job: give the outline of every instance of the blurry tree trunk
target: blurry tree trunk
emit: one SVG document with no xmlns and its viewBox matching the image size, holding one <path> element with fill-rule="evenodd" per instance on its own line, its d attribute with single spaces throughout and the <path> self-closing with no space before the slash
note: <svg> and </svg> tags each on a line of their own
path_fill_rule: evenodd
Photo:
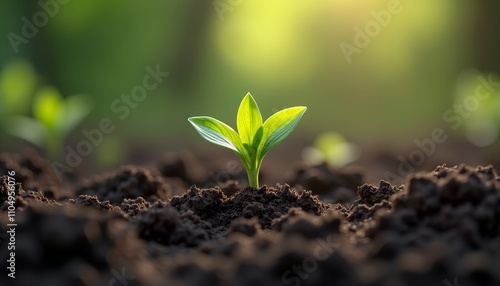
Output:
<svg viewBox="0 0 500 286">
<path fill-rule="evenodd" d="M 172 75 L 175 80 L 172 80 L 178 87 L 184 89 L 189 87 L 193 82 L 200 69 L 199 65 L 202 61 L 200 57 L 204 54 L 203 47 L 206 47 L 207 32 L 209 24 L 210 17 L 216 13 L 213 6 L 212 1 L 192 1 L 186 21 L 184 23 L 186 24 L 182 35 L 179 39 L 180 43 L 178 53 L 172 69 L 176 73 Z M 189 95 L 189 93 L 185 93 L 184 96 Z"/>
<path fill-rule="evenodd" d="M 500 14 L 500 1 L 495 1 L 484 0 L 478 1 L 479 9 L 479 15 L 477 16 L 478 20 L 474 32 L 474 40 L 475 44 L 474 49 L 475 54 L 473 60 L 473 66 L 483 72 L 494 72 L 500 75 L 500 39 L 499 35 L 500 21 L 499 12 Z"/>
</svg>

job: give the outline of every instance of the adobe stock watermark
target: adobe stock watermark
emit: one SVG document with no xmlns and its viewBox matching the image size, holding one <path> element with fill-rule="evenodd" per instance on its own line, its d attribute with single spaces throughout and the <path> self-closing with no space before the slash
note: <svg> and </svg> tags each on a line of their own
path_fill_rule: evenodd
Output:
<svg viewBox="0 0 500 286">
<path fill-rule="evenodd" d="M 31 19 L 24 17 L 21 18 L 22 25 L 21 30 L 19 35 L 13 32 L 8 32 L 7 37 L 15 53 L 18 54 L 19 52 L 19 46 L 22 44 L 28 44 L 30 40 L 34 38 L 38 34 L 39 30 L 47 25 L 50 19 L 54 17 L 59 13 L 61 5 L 65 5 L 72 0 L 40 0 L 37 2 L 40 8 L 40 9 L 31 16 Z"/>
<path fill-rule="evenodd" d="M 220 20 L 223 21 L 224 19 L 224 14 L 227 12 L 231 12 L 245 0 L 214 0 L 212 3 L 217 14 Z"/>
<path fill-rule="evenodd" d="M 83 159 L 87 157 L 93 152 L 94 148 L 100 145 L 103 141 L 105 136 L 115 131 L 116 127 L 115 123 L 117 119 L 122 121 L 128 118 L 132 110 L 137 108 L 141 102 L 147 98 L 148 92 L 155 89 L 163 82 L 165 78 L 169 76 L 169 73 L 161 71 L 159 64 L 154 68 L 148 65 L 145 69 L 147 73 L 142 80 L 142 85 L 138 85 L 132 88 L 129 93 L 124 93 L 110 103 L 110 111 L 116 118 L 112 119 L 107 117 L 101 119 L 97 127 L 89 130 L 83 129 L 81 133 L 85 138 L 81 140 L 74 146 L 67 145 L 65 148 L 66 154 L 63 163 L 55 161 L 51 164 L 60 182 L 62 182 L 64 173 L 70 173 L 82 163 Z"/>
<path fill-rule="evenodd" d="M 317 245 L 313 251 L 313 256 L 309 256 L 303 259 L 299 265 L 294 264 L 287 270 L 282 274 L 282 282 L 286 284 L 292 284 L 296 286 L 299 286 L 303 280 L 309 279 L 312 274 L 318 269 L 318 262 L 326 260 L 333 253 L 340 248 L 340 244 L 332 241 L 332 237 L 333 236 L 329 235 L 326 240 L 319 238 L 317 240 Z"/>
<path fill-rule="evenodd" d="M 416 168 L 424 164 L 427 159 L 434 154 L 440 144 L 446 142 L 449 137 L 443 128 L 433 128 L 428 138 L 414 140 L 416 147 L 406 156 L 399 155 L 397 158 L 399 162 L 397 169 L 397 174 L 387 171 L 384 174 L 385 179 L 390 182 L 396 180 L 403 181 L 405 177 L 414 172 Z M 476 112 L 482 102 L 492 96 L 500 86 L 500 81 L 495 81 L 494 75 L 490 74 L 487 78 L 481 75 L 477 77 L 478 83 L 473 94 L 466 96 L 460 103 L 455 103 L 443 113 L 442 118 L 446 124 L 447 122 L 453 130 L 459 129 L 475 110 Z"/>
<path fill-rule="evenodd" d="M 342 42 L 339 46 L 348 64 L 351 63 L 353 54 L 360 54 L 362 50 L 369 46 L 373 38 L 377 37 L 381 33 L 382 29 L 388 27 L 392 20 L 394 15 L 400 14 L 405 9 L 399 0 L 389 0 L 385 9 L 377 11 L 373 10 L 370 13 L 373 19 L 369 21 L 364 25 L 363 29 L 357 26 L 354 29 L 355 34 L 353 38 L 353 44 Z"/>
<path fill-rule="evenodd" d="M 122 267 L 121 272 L 119 272 L 116 270 L 115 269 L 111 270 L 111 272 L 114 277 L 109 280 L 108 286 L 118 286 L 123 285 L 121 286 L 126 286 L 130 283 L 128 282 L 131 281 L 135 279 L 135 276 L 127 276 L 125 267 Z"/>
<path fill-rule="evenodd" d="M 17 183 L 15 178 L 16 172 L 12 170 L 8 172 L 6 177 L 7 189 L 7 199 L 6 204 L 8 205 L 7 210 L 8 221 L 7 226 L 9 229 L 7 232 L 9 238 L 7 248 L 9 251 L 8 259 L 6 259 L 8 272 L 7 277 L 14 279 L 16 278 L 16 229 L 17 225 L 16 220 L 16 204 L 15 206 L 16 198 L 16 186 L 19 188 L 19 184 Z M 17 192 L 19 192 L 18 188 Z"/>
</svg>

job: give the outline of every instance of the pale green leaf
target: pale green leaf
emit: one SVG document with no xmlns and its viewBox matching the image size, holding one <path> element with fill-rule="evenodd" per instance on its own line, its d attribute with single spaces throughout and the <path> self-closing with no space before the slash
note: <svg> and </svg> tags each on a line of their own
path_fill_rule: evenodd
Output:
<svg viewBox="0 0 500 286">
<path fill-rule="evenodd" d="M 22 116 L 14 116 L 10 118 L 5 126 L 6 131 L 10 134 L 16 136 L 25 140 L 31 143 L 40 147 L 44 147 L 44 143 L 47 138 L 48 134 L 46 128 L 37 121 L 31 118 Z"/>
<path fill-rule="evenodd" d="M 315 141 L 314 146 L 324 155 L 324 160 L 330 165 L 335 167 L 339 167 L 347 164 L 357 159 L 359 155 L 359 151 L 356 145 L 349 143 L 341 134 L 334 132 L 328 132 L 320 135 Z"/>
<path fill-rule="evenodd" d="M 276 113 L 270 117 L 264 122 L 263 127 L 263 134 L 262 141 L 259 147 L 259 158 L 262 159 L 268 152 L 282 141 L 294 130 L 307 108 L 300 106 L 298 107 L 293 107 L 282 110 Z"/>
<path fill-rule="evenodd" d="M 92 101 L 88 95 L 80 94 L 79 95 L 75 95 L 68 97 L 65 101 L 64 115 L 63 130 L 65 132 L 69 132 L 74 128 L 91 112 L 92 108 Z"/>
<path fill-rule="evenodd" d="M 214 144 L 224 147 L 242 155 L 245 154 L 241 141 L 237 133 L 231 127 L 220 121 L 211 117 L 203 116 L 197 117 L 190 117 L 188 120 L 202 137 L 208 141 Z"/>
<path fill-rule="evenodd" d="M 253 145 L 255 136 L 257 131 L 262 125 L 262 117 L 259 109 L 257 104 L 251 95 L 252 94 L 248 93 L 242 100 L 238 110 L 237 117 L 237 127 L 239 135 L 241 139 L 242 143 L 251 144 Z"/>
</svg>

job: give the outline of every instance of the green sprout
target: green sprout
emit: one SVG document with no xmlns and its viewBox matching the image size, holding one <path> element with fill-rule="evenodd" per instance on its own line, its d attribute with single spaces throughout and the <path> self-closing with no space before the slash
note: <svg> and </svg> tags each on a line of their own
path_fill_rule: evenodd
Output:
<svg viewBox="0 0 500 286">
<path fill-rule="evenodd" d="M 447 112 L 445 120 L 452 124 L 452 129 L 460 129 L 465 137 L 473 144 L 480 147 L 488 146 L 494 143 L 497 139 L 500 133 L 500 90 L 494 85 L 488 83 L 488 79 L 494 82 L 498 82 L 500 78 L 498 74 L 491 74 L 481 73 L 475 70 L 467 70 L 461 74 L 457 81 L 454 101 L 454 105 L 462 106 L 466 106 L 466 110 L 464 114 Z M 468 100 L 476 101 L 476 105 L 468 108 Z"/>
<path fill-rule="evenodd" d="M 251 94 L 247 93 L 240 104 L 237 115 L 237 129 L 239 134 L 229 126 L 222 122 L 211 117 L 204 116 L 190 117 L 189 121 L 203 138 L 212 143 L 231 150 L 236 153 L 243 163 L 247 172 L 249 184 L 252 187 L 259 188 L 258 175 L 264 157 L 268 152 L 282 141 L 294 130 L 307 108 L 302 106 L 287 108 L 277 112 L 271 116 L 264 122 L 257 104 Z"/>
<path fill-rule="evenodd" d="M 332 132 L 327 132 L 318 136 L 315 140 L 313 146 L 308 147 L 303 150 L 303 156 L 305 161 L 311 165 L 318 165 L 325 162 L 332 167 L 341 167 L 355 161 L 359 156 L 359 150 L 356 145 L 347 141 L 340 133 Z"/>
<path fill-rule="evenodd" d="M 91 101 L 89 96 L 81 94 L 70 96 L 64 100 L 58 90 L 50 86 L 44 86 L 37 90 L 33 100 L 32 110 L 33 118 L 24 116 L 14 116 L 10 118 L 7 127 L 7 132 L 23 139 L 45 150 L 48 157 L 54 159 L 60 156 L 64 151 L 63 145 L 68 135 L 91 111 Z"/>
</svg>

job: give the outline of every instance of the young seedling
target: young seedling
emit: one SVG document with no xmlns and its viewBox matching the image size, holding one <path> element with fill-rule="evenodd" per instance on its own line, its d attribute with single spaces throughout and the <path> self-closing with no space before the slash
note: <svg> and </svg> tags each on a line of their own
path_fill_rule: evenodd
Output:
<svg viewBox="0 0 500 286">
<path fill-rule="evenodd" d="M 496 88 L 489 83 L 489 81 L 496 82 L 500 81 L 500 76 L 496 74 L 484 74 L 474 70 L 469 70 L 462 73 L 458 79 L 456 86 L 454 110 L 450 109 L 445 114 L 445 121 L 451 124 L 453 129 L 460 129 L 464 136 L 473 144 L 479 147 L 483 147 L 488 146 L 496 142 L 500 132 L 500 89 Z M 469 106 L 468 101 L 472 99 L 476 102 L 474 108 L 469 110 L 463 111 L 457 110 L 456 106 Z"/>
<path fill-rule="evenodd" d="M 8 125 L 7 132 L 23 139 L 45 150 L 49 158 L 54 159 L 58 158 L 63 155 L 64 150 L 63 146 L 66 138 L 71 131 L 90 113 L 92 104 L 89 96 L 81 94 L 68 97 L 63 99 L 58 90 L 49 86 L 38 88 L 34 98 L 32 108 L 33 118 L 24 116 L 13 116 L 8 121 Z"/>
<path fill-rule="evenodd" d="M 237 115 L 237 129 L 239 134 L 229 126 L 218 120 L 208 116 L 189 117 L 189 121 L 203 138 L 212 143 L 231 150 L 236 153 L 243 163 L 247 172 L 249 184 L 252 187 L 259 188 L 258 175 L 264 157 L 268 152 L 282 141 L 294 130 L 307 108 L 302 106 L 287 108 L 276 113 L 263 122 L 260 111 L 253 97 L 248 93 L 243 99 L 239 107 Z"/>
<path fill-rule="evenodd" d="M 326 132 L 318 136 L 314 142 L 313 146 L 307 147 L 303 150 L 303 156 L 305 161 L 311 165 L 318 165 L 325 162 L 332 167 L 340 167 L 355 161 L 359 156 L 359 151 L 356 145 L 347 141 L 340 133 L 332 132 Z"/>
</svg>

